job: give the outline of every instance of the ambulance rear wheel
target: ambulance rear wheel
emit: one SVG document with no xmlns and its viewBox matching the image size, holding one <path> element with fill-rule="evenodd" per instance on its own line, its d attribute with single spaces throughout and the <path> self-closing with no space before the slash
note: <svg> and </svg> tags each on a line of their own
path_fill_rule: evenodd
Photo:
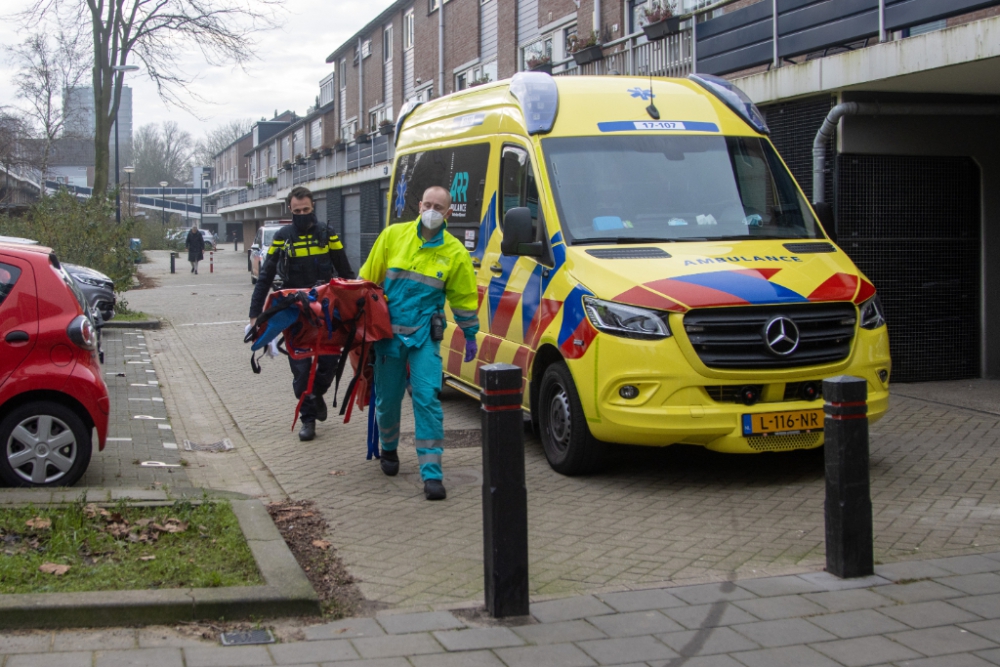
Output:
<svg viewBox="0 0 1000 667">
<path fill-rule="evenodd" d="M 539 423 L 544 451 L 549 464 L 555 471 L 568 476 L 583 475 L 594 471 L 600 463 L 604 445 L 592 436 L 589 430 L 576 387 L 566 363 L 559 362 L 549 366 L 543 374 L 539 395 Z"/>
</svg>

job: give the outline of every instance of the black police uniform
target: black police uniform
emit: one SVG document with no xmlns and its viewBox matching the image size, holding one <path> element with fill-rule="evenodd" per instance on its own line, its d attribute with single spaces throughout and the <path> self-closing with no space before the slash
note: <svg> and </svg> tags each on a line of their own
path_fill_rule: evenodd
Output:
<svg viewBox="0 0 1000 667">
<path fill-rule="evenodd" d="M 304 233 L 300 233 L 293 224 L 284 226 L 275 233 L 252 296 L 249 317 L 255 318 L 260 315 L 278 268 L 279 259 L 283 253 L 288 258 L 283 264 L 283 289 L 295 288 L 305 289 L 326 283 L 335 276 L 351 279 L 355 278 L 342 244 L 337 235 L 330 233 L 326 226 L 318 225 L 313 214 L 313 225 Z M 324 401 L 323 397 L 332 383 L 339 357 L 325 354 L 319 358 L 312 394 L 315 398 L 303 401 L 300 417 L 304 425 L 315 422 L 317 413 L 317 403 Z M 311 359 L 296 360 L 289 357 L 289 363 L 293 376 L 293 389 L 297 400 L 306 389 L 311 365 Z"/>
</svg>

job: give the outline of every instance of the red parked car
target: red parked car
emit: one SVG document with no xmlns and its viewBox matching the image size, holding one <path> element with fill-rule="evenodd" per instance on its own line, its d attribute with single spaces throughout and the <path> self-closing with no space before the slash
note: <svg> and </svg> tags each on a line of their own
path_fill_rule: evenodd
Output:
<svg viewBox="0 0 1000 667">
<path fill-rule="evenodd" d="M 110 403 L 97 355 L 97 333 L 79 288 L 49 248 L 0 243 L 0 481 L 11 486 L 68 486 L 79 480 L 89 465 L 93 443 L 102 450 L 106 441 Z"/>
</svg>

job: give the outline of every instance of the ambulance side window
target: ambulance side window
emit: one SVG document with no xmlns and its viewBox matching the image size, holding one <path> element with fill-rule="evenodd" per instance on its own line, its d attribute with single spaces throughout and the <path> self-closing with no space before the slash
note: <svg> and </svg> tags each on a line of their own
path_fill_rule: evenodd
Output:
<svg viewBox="0 0 1000 667">
<path fill-rule="evenodd" d="M 528 207 L 532 214 L 534 237 L 538 239 L 539 197 L 529 155 L 523 148 L 515 146 L 505 146 L 502 153 L 501 168 L 501 209 L 499 217 L 499 223 L 502 230 L 504 216 L 510 209 L 518 207 Z"/>
</svg>

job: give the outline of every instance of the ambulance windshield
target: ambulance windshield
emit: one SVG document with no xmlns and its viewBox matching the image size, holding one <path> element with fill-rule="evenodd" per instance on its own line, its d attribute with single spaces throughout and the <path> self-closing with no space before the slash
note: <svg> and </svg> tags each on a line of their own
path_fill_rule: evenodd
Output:
<svg viewBox="0 0 1000 667">
<path fill-rule="evenodd" d="M 567 242 L 573 244 L 762 239 L 816 239 L 824 236 L 791 177 L 768 142 L 752 137 L 648 134 L 549 138 L 542 141 L 551 186 Z"/>
</svg>

